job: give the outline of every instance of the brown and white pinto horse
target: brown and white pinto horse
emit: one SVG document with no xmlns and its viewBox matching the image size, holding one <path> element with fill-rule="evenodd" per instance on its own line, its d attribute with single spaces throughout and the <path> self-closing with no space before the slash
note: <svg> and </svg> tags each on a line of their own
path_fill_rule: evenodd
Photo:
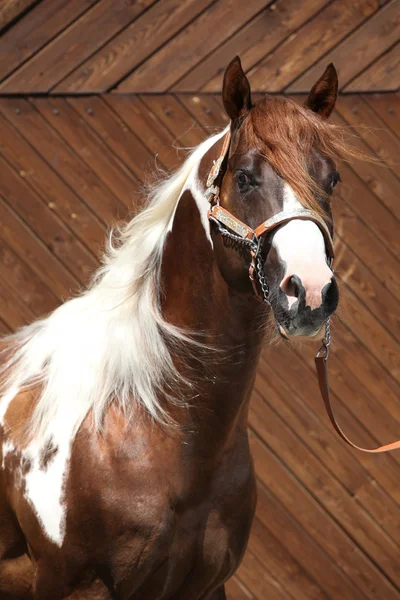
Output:
<svg viewBox="0 0 400 600">
<path fill-rule="evenodd" d="M 286 337 L 323 335 L 325 321 L 338 305 L 338 291 L 330 265 L 328 247 L 332 229 L 330 195 L 340 178 L 332 158 L 348 151 L 339 130 L 327 121 L 337 97 L 337 76 L 331 64 L 309 94 L 307 107 L 281 97 L 266 97 L 252 106 L 249 84 L 236 57 L 226 70 L 222 100 L 232 123 L 229 129 L 203 142 L 176 173 L 152 189 L 149 205 L 112 240 L 102 268 L 89 289 L 45 318 L 3 340 L 2 395 L 0 401 L 0 596 L 2 600 L 107 600 L 221 600 L 225 598 L 224 583 L 238 567 L 246 547 L 256 502 L 255 482 L 247 435 L 247 411 L 268 315 Z M 251 252 L 227 233 L 236 231 L 238 220 L 253 229 L 279 213 L 289 216 L 259 238 L 258 256 L 269 291 L 268 302 L 261 302 L 248 277 Z M 209 217 L 210 202 L 225 208 L 232 217 L 232 230 Z M 259 274 L 255 289 L 262 287 Z"/>
</svg>

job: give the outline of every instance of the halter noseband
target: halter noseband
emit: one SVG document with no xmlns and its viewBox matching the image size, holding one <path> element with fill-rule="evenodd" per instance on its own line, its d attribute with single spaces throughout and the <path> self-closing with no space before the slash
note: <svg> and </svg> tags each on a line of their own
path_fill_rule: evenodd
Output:
<svg viewBox="0 0 400 600">
<path fill-rule="evenodd" d="M 278 227 L 294 219 L 310 220 L 317 224 L 323 235 L 330 265 L 331 265 L 334 257 L 334 250 L 332 236 L 326 223 L 318 214 L 305 208 L 282 211 L 262 223 L 254 229 L 241 221 L 220 205 L 220 189 L 222 181 L 221 168 L 228 154 L 231 138 L 230 129 L 225 136 L 220 156 L 214 163 L 208 176 L 206 193 L 211 205 L 208 214 L 208 218 L 217 225 L 220 234 L 243 246 L 247 247 L 250 252 L 251 260 L 249 267 L 249 276 L 255 293 L 265 302 L 269 304 L 269 287 L 265 276 L 261 254 L 262 250 L 262 241 L 268 234 Z M 214 184 L 219 178 L 219 185 Z"/>
</svg>

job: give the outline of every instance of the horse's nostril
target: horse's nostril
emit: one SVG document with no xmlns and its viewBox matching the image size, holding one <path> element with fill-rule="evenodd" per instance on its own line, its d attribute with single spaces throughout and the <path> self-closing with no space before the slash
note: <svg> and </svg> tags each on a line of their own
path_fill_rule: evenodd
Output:
<svg viewBox="0 0 400 600">
<path fill-rule="evenodd" d="M 290 284 L 292 293 L 291 295 L 296 297 L 297 298 L 299 297 L 301 289 L 302 289 L 302 284 L 301 280 L 297 275 L 293 275 L 290 279 Z"/>
<path fill-rule="evenodd" d="M 322 300 L 324 308 L 324 312 L 329 315 L 335 311 L 337 307 L 338 303 L 339 295 L 337 283 L 335 277 L 332 277 L 330 283 L 326 284 L 322 290 Z"/>
</svg>

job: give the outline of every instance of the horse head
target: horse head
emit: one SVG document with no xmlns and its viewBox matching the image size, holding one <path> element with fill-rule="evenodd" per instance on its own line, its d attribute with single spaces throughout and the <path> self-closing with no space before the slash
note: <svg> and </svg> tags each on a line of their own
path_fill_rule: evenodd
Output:
<svg viewBox="0 0 400 600">
<path fill-rule="evenodd" d="M 331 197 L 334 188 L 341 179 L 332 156 L 340 152 L 340 140 L 335 138 L 335 128 L 326 122 L 335 105 L 338 86 L 337 76 L 333 65 L 329 65 L 312 89 L 305 106 L 284 97 L 267 96 L 252 104 L 250 86 L 237 56 L 230 64 L 225 74 L 223 88 L 223 104 L 231 121 L 229 150 L 224 158 L 224 167 L 218 194 L 218 205 L 253 231 L 258 231 L 263 223 L 269 224 L 258 240 L 264 275 L 269 289 L 268 299 L 281 333 L 285 336 L 316 336 L 323 331 L 325 322 L 338 306 L 338 287 L 331 266 L 333 255 L 333 223 L 331 211 Z M 248 263 L 245 252 L 237 252 L 233 244 L 225 244 L 220 229 L 213 227 L 216 260 L 224 277 L 230 286 L 245 293 L 254 294 L 248 275 Z"/>
</svg>

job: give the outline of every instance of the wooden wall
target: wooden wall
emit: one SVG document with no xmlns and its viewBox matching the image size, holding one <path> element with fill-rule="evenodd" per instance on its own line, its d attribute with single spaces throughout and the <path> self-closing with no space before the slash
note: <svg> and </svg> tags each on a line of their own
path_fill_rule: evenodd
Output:
<svg viewBox="0 0 400 600">
<path fill-rule="evenodd" d="M 339 73 L 343 92 L 397 90 L 400 83 L 400 49 L 399 42 L 400 0 L 35 0 L 0 0 L 0 25 L 4 30 L 0 43 L 0 94 L 52 93 L 57 94 L 97 93 L 111 90 L 122 93 L 189 92 L 220 92 L 223 70 L 234 55 L 240 54 L 253 88 L 262 91 L 306 92 L 328 62 L 334 61 Z"/>
<path fill-rule="evenodd" d="M 51 310 L 86 282 L 96 267 L 107 225 L 129 214 L 147 174 L 154 169 L 154 154 L 159 165 L 172 170 L 185 154 L 176 148 L 196 145 L 226 121 L 218 96 L 198 94 L 125 96 L 116 94 L 99 97 L 0 98 L 0 331 L 5 334 Z M 283 342 L 263 353 L 250 412 L 250 438 L 257 471 L 259 501 L 249 546 L 240 571 L 228 586 L 230 600 L 283 600 L 400 600 L 400 453 L 372 457 L 348 449 L 335 436 L 324 413 L 313 371 L 313 345 L 291 348 Z M 337 123 L 366 124 L 372 131 L 361 129 L 360 148 L 396 163 L 392 169 L 359 162 L 341 167 L 342 180 L 335 205 L 337 257 L 335 267 L 341 283 L 341 306 L 333 325 L 333 342 L 331 358 L 331 382 L 338 419 L 356 442 L 370 446 L 400 438 L 399 367 L 399 255 L 400 181 L 397 168 L 400 146 L 400 99 L 392 94 L 341 97 L 333 118 Z"/>
</svg>

